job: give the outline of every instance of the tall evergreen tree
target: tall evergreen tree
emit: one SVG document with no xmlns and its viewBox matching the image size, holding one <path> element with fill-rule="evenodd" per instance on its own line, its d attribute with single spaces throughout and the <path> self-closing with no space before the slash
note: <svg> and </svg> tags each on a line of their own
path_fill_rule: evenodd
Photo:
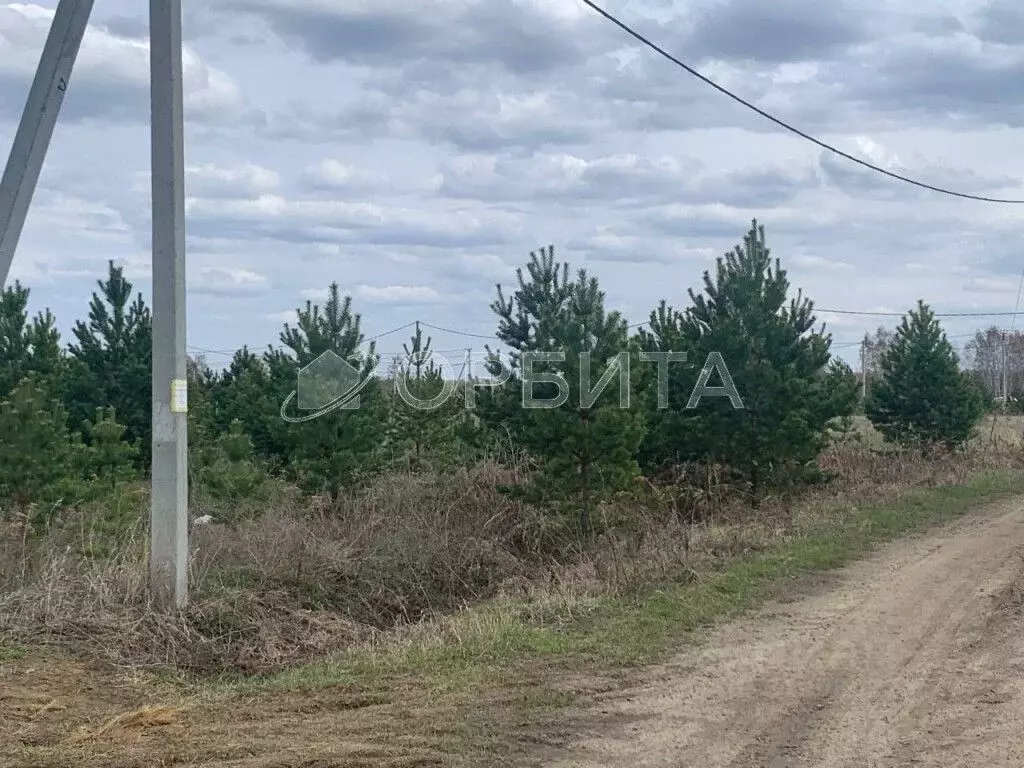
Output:
<svg viewBox="0 0 1024 768">
<path fill-rule="evenodd" d="M 856 384 L 847 367 L 831 361 L 831 336 L 822 329 L 816 329 L 812 302 L 800 293 L 789 299 L 789 280 L 778 259 L 772 260 L 763 229 L 755 220 L 741 245 L 718 260 L 715 275 L 704 273 L 704 292 L 700 296 L 690 289 L 691 306 L 669 324 L 652 324 L 653 339 L 664 348 L 673 345 L 681 333 L 691 366 L 670 366 L 673 376 L 685 375 L 692 386 L 699 381 L 694 369 L 710 374 L 706 386 L 729 386 L 722 374 L 730 376 L 740 403 L 729 397 L 702 397 L 696 403 L 671 402 L 668 426 L 656 431 L 667 458 L 681 457 L 725 464 L 745 476 L 756 501 L 764 484 L 773 475 L 798 469 L 815 460 L 830 436 L 830 427 L 853 412 L 857 398 Z M 711 370 L 719 355 L 724 367 Z"/>
<path fill-rule="evenodd" d="M 695 381 L 688 372 L 692 370 L 693 345 L 686 333 L 685 314 L 662 300 L 656 309 L 652 311 L 646 328 L 640 327 L 634 339 L 634 345 L 642 353 L 653 353 L 661 356 L 638 361 L 633 377 L 637 384 L 639 404 L 646 416 L 647 430 L 639 451 L 640 463 L 647 469 L 676 464 L 689 457 L 688 441 L 680 438 L 693 428 L 688 420 L 692 414 L 684 410 L 683 405 L 688 402 Z M 685 359 L 670 360 L 669 355 L 685 355 Z"/>
<path fill-rule="evenodd" d="M 279 394 L 294 390 L 298 372 L 329 351 L 358 368 L 367 385 L 359 392 L 360 407 L 352 410 L 338 408 L 320 417 L 301 423 L 278 422 L 284 433 L 281 440 L 288 445 L 289 465 L 305 489 L 316 492 L 325 491 L 335 501 L 343 490 L 377 468 L 385 441 L 386 411 L 378 382 L 372 375 L 378 362 L 373 341 L 364 352 L 360 347 L 364 340 L 361 328 L 361 315 L 352 311 L 351 296 L 340 297 L 338 283 L 332 283 L 324 307 L 307 301 L 305 310 L 297 310 L 296 326 L 285 324 L 280 337 L 285 349 L 270 349 L 265 356 L 272 386 Z"/>
<path fill-rule="evenodd" d="M 887 440 L 901 444 L 961 446 L 970 438 L 984 412 L 984 399 L 979 386 L 960 370 L 957 356 L 933 312 L 923 301 L 919 301 L 917 307 L 905 315 L 881 361 L 881 376 L 869 394 L 866 410 L 868 418 Z"/>
<path fill-rule="evenodd" d="M 16 281 L 0 293 L 0 397 L 9 394 L 24 377 L 33 374 L 49 379 L 51 391 L 55 391 L 65 362 L 54 317 L 48 309 L 39 313 L 30 321 L 27 308 L 30 291 Z"/>
<path fill-rule="evenodd" d="M 72 428 L 79 429 L 94 416 L 96 407 L 114 408 L 117 421 L 125 426 L 125 440 L 138 446 L 138 462 L 143 466 L 148 463 L 151 452 L 151 358 L 152 335 L 151 314 L 140 293 L 132 299 L 133 285 L 124 277 L 123 270 L 111 261 L 108 265 L 108 279 L 98 281 L 99 292 L 94 292 L 89 306 L 88 321 L 77 321 L 73 328 L 75 343 L 69 344 L 71 363 L 66 398 Z"/>
<path fill-rule="evenodd" d="M 587 535 L 592 529 L 592 505 L 609 494 L 629 487 L 637 472 L 636 451 L 644 430 L 638 410 L 622 406 L 629 397 L 628 384 L 615 375 L 615 364 L 628 365 L 628 336 L 626 320 L 617 312 L 608 312 L 597 280 L 580 269 L 574 281 L 568 281 L 568 264 L 556 262 L 553 247 L 530 254 L 526 276 L 517 269 L 518 288 L 508 299 L 498 285 L 498 296 L 492 307 L 499 319 L 497 337 L 509 345 L 512 374 L 507 391 L 521 398 L 515 420 L 518 425 L 517 438 L 540 465 L 533 481 L 519 491 L 534 502 L 559 507 L 575 507 L 581 531 Z M 557 358 L 546 362 L 529 360 L 535 352 Z M 596 393 L 607 372 L 612 377 L 602 392 Z M 507 395 L 502 404 L 506 409 L 514 405 Z M 561 377 L 561 382 L 542 380 L 553 375 Z M 530 407 L 546 400 L 545 407 Z"/>
</svg>

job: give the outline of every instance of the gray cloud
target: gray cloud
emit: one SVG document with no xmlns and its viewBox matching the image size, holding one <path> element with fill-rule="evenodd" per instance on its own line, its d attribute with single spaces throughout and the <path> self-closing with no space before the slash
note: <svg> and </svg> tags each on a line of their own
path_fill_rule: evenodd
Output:
<svg viewBox="0 0 1024 768">
<path fill-rule="evenodd" d="M 907 40 L 898 48 L 883 50 L 878 46 L 874 65 L 860 70 L 848 81 L 847 94 L 875 112 L 891 119 L 910 120 L 927 120 L 933 126 L 938 121 L 952 128 L 996 125 L 1021 126 L 1024 122 L 1024 45 L 1002 51 L 982 50 L 963 35 L 936 41 Z M 834 66 L 828 74 L 835 76 L 838 70 Z"/>
<path fill-rule="evenodd" d="M 850 196 L 882 200 L 934 199 L 939 193 L 894 181 L 869 169 L 854 164 L 827 151 L 822 151 L 817 159 L 823 180 Z M 1022 178 L 1003 174 L 980 174 L 968 169 L 956 169 L 933 163 L 917 163 L 912 170 L 899 163 L 888 163 L 881 159 L 853 151 L 854 156 L 861 155 L 865 160 L 892 172 L 919 180 L 932 186 L 949 189 L 968 194 L 993 197 L 1000 195 L 1001 190 L 1012 196 L 1021 186 Z"/>
<path fill-rule="evenodd" d="M 862 6 L 840 0 L 824 3 L 807 3 L 800 0 L 777 0 L 767 3 L 756 0 L 717 0 L 697 3 L 691 15 L 691 26 L 685 38 L 678 43 L 678 50 L 699 58 L 775 63 L 820 60 L 843 56 L 852 46 L 870 39 L 871 30 Z"/>
<path fill-rule="evenodd" d="M 534 89 L 511 91 L 466 89 L 448 93 L 427 89 L 408 91 L 404 87 L 393 92 L 370 91 L 357 103 L 333 113 L 309 109 L 291 111 L 268 124 L 267 137 L 307 142 L 366 141 L 379 136 L 449 143 L 466 150 L 484 151 L 516 147 L 533 148 L 547 144 L 567 144 L 585 142 L 608 121 L 586 113 L 593 110 L 568 88 Z"/>
<path fill-rule="evenodd" d="M 1017 3 L 1010 0 L 989 0 L 978 12 L 973 20 L 972 26 L 979 39 L 990 42 L 1015 46 L 1020 46 L 1024 41 L 1024 9 Z"/>
<path fill-rule="evenodd" d="M 214 237 L 229 236 L 240 239 L 273 239 L 285 242 L 326 243 L 351 243 L 394 246 L 419 244 L 440 247 L 494 246 L 507 242 L 517 229 L 515 217 L 497 212 L 451 210 L 439 215 L 420 209 L 406 209 L 396 206 L 301 199 L 290 200 L 277 196 L 264 196 L 254 199 L 229 199 L 195 198 L 189 201 L 188 214 L 191 231 L 201 236 Z"/>
<path fill-rule="evenodd" d="M 569 206 L 592 206 L 601 202 L 625 208 L 666 202 L 697 203 L 707 201 L 742 208 L 759 208 L 783 204 L 818 182 L 811 168 L 754 168 L 742 171 L 718 172 L 691 158 L 647 157 L 631 153 L 589 158 L 572 154 L 517 156 L 470 155 L 457 158 L 447 167 L 439 193 L 457 198 L 499 201 L 551 200 Z"/>
<path fill-rule="evenodd" d="M 610 40 L 606 30 L 590 25 L 583 34 L 576 22 L 582 15 L 568 3 L 476 2 L 452 3 L 433 0 L 379 0 L 375 3 L 343 7 L 335 3 L 292 0 L 228 0 L 223 7 L 261 16 L 284 41 L 301 46 L 316 62 L 341 62 L 390 68 L 425 62 L 444 62 L 449 65 L 496 66 L 521 75 L 540 75 L 584 59 Z"/>
</svg>

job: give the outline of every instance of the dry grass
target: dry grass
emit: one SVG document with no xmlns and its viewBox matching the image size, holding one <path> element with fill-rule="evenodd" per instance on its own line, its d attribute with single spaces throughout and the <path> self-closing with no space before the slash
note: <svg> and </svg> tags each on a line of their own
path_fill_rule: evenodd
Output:
<svg viewBox="0 0 1024 768">
<path fill-rule="evenodd" d="M 192 535 L 191 583 L 195 594 L 188 611 L 173 621 L 162 618 L 147 603 L 146 531 L 141 523 L 124 534 L 108 558 L 86 557 L 96 535 L 88 513 L 69 519 L 46 536 L 26 542 L 18 529 L 0 540 L 0 561 L 6 564 L 0 589 L 0 631 L 22 642 L 57 642 L 133 667 L 164 666 L 207 673 L 233 669 L 249 672 L 265 671 L 365 639 L 376 633 L 487 598 L 514 582 L 525 583 L 539 551 L 536 514 L 507 499 L 497 487 L 511 479 L 511 470 L 485 466 L 446 477 L 394 475 L 327 512 L 315 505 L 273 509 L 261 517 L 227 525 L 197 526 Z"/>
<path fill-rule="evenodd" d="M 971 444 L 973 448 L 982 449 L 994 447 L 1004 449 L 1019 446 L 1024 442 L 1024 415 L 1012 414 L 988 413 L 983 419 Z M 864 416 L 854 416 L 854 429 L 864 445 L 874 448 L 883 448 L 885 443 L 881 435 Z"/>
<path fill-rule="evenodd" d="M 8 717 L 16 740 L 0 749 L 18 765 L 137 766 L 153 764 L 418 766 L 514 764 L 541 739 L 556 741 L 571 724 L 560 708 L 613 682 L 622 665 L 643 662 L 694 629 L 753 604 L 771 580 L 838 565 L 874 542 L 970 507 L 987 471 L 1020 470 L 1024 453 L 1004 442 L 986 446 L 981 440 L 964 454 L 923 456 L 851 443 L 838 446 L 821 458 L 833 480 L 797 495 L 768 497 L 757 511 L 719 487 L 691 501 L 707 513 L 699 524 L 683 525 L 667 494 L 651 487 L 600 510 L 610 529 L 587 549 L 560 537 L 529 509 L 512 502 L 497 490 L 513 471 L 489 465 L 448 477 L 399 475 L 345 501 L 337 512 L 290 505 L 236 524 L 199 527 L 192 533 L 194 602 L 176 621 L 162 618 L 145 604 L 144 532 L 135 530 L 104 560 L 80 555 L 85 519 L 76 519 L 22 549 L 19 536 L 9 536 L 0 621 L 6 639 L 33 648 L 0 668 L 0 717 Z M 174 667 L 200 673 L 278 671 L 224 684 L 181 684 L 137 671 L 139 667 Z M 98 657 L 122 665 L 120 676 L 79 660 L 35 662 L 39 643 L 58 645 L 87 662 Z M 964 493 L 946 491 L 961 482 Z"/>
<path fill-rule="evenodd" d="M 908 489 L 960 483 L 979 472 L 1018 466 L 1024 453 L 1008 439 L 979 438 L 966 453 L 924 455 L 878 448 L 868 425 L 861 425 L 862 438 L 828 450 L 820 462 L 832 481 L 813 488 L 767 498 L 756 511 L 720 481 L 701 490 L 685 476 L 676 488 L 638 484 L 637 492 L 598 510 L 606 532 L 585 547 L 533 509 L 511 500 L 498 489 L 522 471 L 489 464 L 445 476 L 404 474 L 390 476 L 330 509 L 291 498 L 259 517 L 243 516 L 234 524 L 198 526 L 191 536 L 193 600 L 185 613 L 170 619 L 151 609 L 147 596 L 146 531 L 142 524 L 121 533 L 107 556 L 97 558 L 97 509 L 67 519 L 43 537 L 26 539 L 18 529 L 0 537 L 0 637 L 11 643 L 57 645 L 126 667 L 176 669 L 204 675 L 227 672 L 264 673 L 355 646 L 378 648 L 397 627 L 421 642 L 442 642 L 458 626 L 441 618 L 494 597 L 510 598 L 534 616 L 573 617 L 597 598 L 635 593 L 654 584 L 695 577 L 739 555 L 763 551 L 808 525 L 843 512 L 844 503 L 870 504 Z M 117 502 L 137 505 L 137 519 L 144 519 L 146 497 L 138 495 Z M 1009 435 L 1023 422 L 1002 417 Z M 484 620 L 506 621 L 494 612 Z M 682 515 L 681 502 L 694 508 Z M 681 524 L 692 517 L 701 524 Z"/>
</svg>

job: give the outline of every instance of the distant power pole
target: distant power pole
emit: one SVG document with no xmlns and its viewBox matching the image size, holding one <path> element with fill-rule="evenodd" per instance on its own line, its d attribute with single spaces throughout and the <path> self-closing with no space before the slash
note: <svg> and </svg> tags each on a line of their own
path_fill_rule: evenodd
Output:
<svg viewBox="0 0 1024 768">
<path fill-rule="evenodd" d="M 1005 330 L 1002 333 L 1002 403 L 1004 408 L 1006 407 L 1008 400 L 1007 373 L 1007 335 Z"/>
<path fill-rule="evenodd" d="M 861 342 L 861 356 L 862 378 L 862 399 L 866 401 L 867 393 L 867 341 L 866 339 Z"/>
<path fill-rule="evenodd" d="M 28 211 L 54 130 L 93 5 L 93 0 L 59 0 L 13 143 L 0 184 L 0 289 L 5 284 L 17 245 L 23 230 Z"/>
<path fill-rule="evenodd" d="M 167 611 L 186 606 L 188 594 L 188 524 L 187 387 L 184 198 L 184 165 L 181 0 L 150 0 L 152 256 L 153 301 L 152 324 L 152 474 L 150 575 L 153 598 Z"/>
</svg>

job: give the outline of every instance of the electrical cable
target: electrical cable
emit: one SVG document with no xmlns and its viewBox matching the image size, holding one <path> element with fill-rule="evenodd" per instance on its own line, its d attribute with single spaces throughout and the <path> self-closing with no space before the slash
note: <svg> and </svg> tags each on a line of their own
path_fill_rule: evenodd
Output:
<svg viewBox="0 0 1024 768">
<path fill-rule="evenodd" d="M 1018 295 L 1018 309 L 1014 311 L 933 313 L 936 318 L 972 318 L 1016 316 L 1019 312 L 1021 293 L 1024 289 L 1024 276 L 1022 276 L 1021 289 Z M 907 312 L 889 312 L 824 308 L 814 307 L 815 314 L 830 314 L 854 316 L 903 317 Z M 434 325 L 421 320 L 420 325 L 427 328 L 459 336 L 495 341 L 497 336 L 476 333 Z M 417 320 L 365 339 L 363 343 L 375 340 L 415 326 Z M 190 345 L 189 349 L 197 352 L 218 355 L 233 356 L 235 352 L 224 350 L 207 349 Z M 631 329 L 650 324 L 648 320 L 630 324 L 626 327 Z M 458 348 L 458 350 L 434 350 L 440 354 L 466 351 Z M 404 354 L 378 351 L 377 354 L 384 356 Z"/>
<path fill-rule="evenodd" d="M 767 112 L 720 85 L 685 63 L 590 0 L 581 0 L 584 4 L 641 43 L 711 87 L 784 129 L 828 151 L 871 170 L 902 182 L 921 188 L 950 196 L 984 202 L 1006 204 L 1024 204 L 1024 199 L 1008 199 L 968 194 L 933 185 L 887 170 L 841 150 L 799 129 Z"/>
</svg>

